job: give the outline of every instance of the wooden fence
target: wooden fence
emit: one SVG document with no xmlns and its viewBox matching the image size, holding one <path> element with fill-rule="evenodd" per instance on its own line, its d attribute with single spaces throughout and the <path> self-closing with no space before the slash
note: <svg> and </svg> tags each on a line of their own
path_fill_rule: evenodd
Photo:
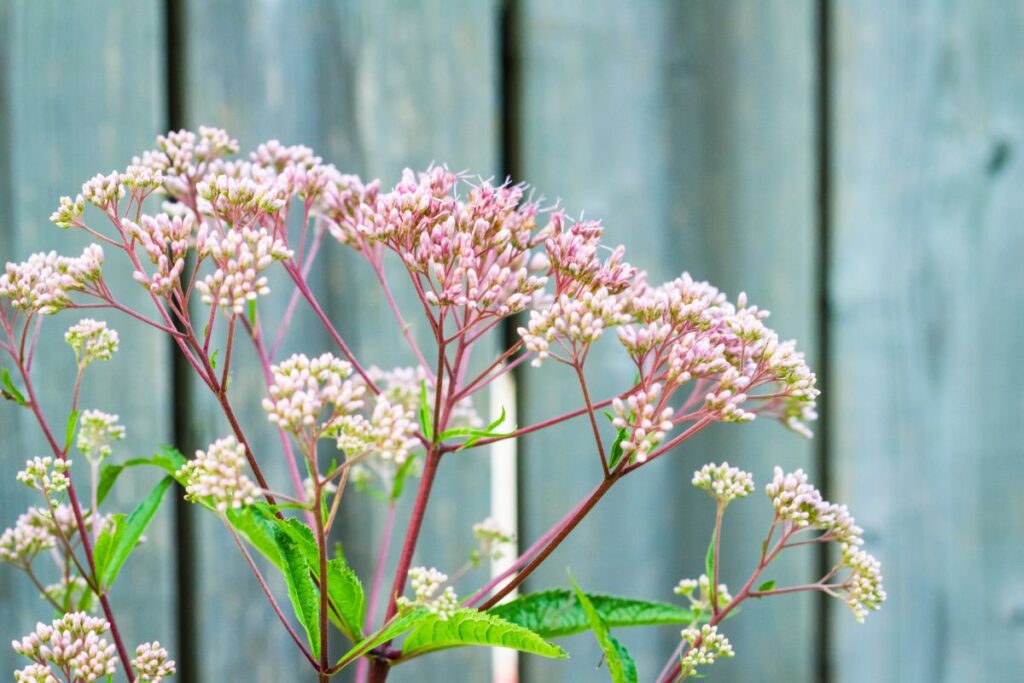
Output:
<svg viewBox="0 0 1024 683">
<path fill-rule="evenodd" d="M 338 167 L 393 182 L 403 167 L 430 163 L 527 180 L 570 210 L 605 220 L 611 239 L 629 244 L 630 259 L 660 281 L 686 270 L 774 310 L 773 325 L 807 349 L 825 394 L 817 440 L 806 443 L 773 425 L 719 426 L 609 497 L 528 586 L 564 585 L 567 565 L 587 589 L 670 601 L 676 580 L 700 573 L 712 510 L 688 482 L 694 467 L 714 458 L 741 464 L 764 483 L 774 464 L 808 469 L 833 498 L 849 504 L 886 569 L 889 603 L 860 627 L 842 605 L 804 597 L 754 603 L 726 627 L 739 655 L 709 672 L 715 681 L 1018 681 L 1024 661 L 1024 371 L 1019 356 L 1024 337 L 1024 163 L 1024 3 L 845 1 L 510 0 L 104 1 L 0 0 L 0 262 L 78 243 L 46 222 L 60 194 L 70 194 L 93 173 L 121 167 L 169 126 L 221 125 L 248 147 L 271 137 L 309 145 Z M 178 656 L 185 681 L 291 681 L 302 666 L 218 524 L 169 504 L 112 596 L 131 642 L 159 638 Z M 85 387 L 86 404 L 120 413 L 136 453 L 162 442 L 201 447 L 223 428 L 197 391 L 174 373 L 170 345 L 114 317 L 123 339 L 119 358 Z M 532 540 L 593 484 L 592 458 L 571 430 L 523 440 L 519 455 L 520 535 Z M 404 360 L 379 334 L 394 334 L 386 310 L 353 260 L 333 252 L 315 277 L 330 311 L 355 348 L 382 365 Z M 423 562 L 456 567 L 468 551 L 468 526 L 489 511 L 487 459 L 467 459 L 451 469 L 430 507 Z M 0 526 L 10 525 L 28 502 L 12 473 L 41 444 L 33 424 L 11 407 L 0 407 Z M 733 583 L 753 560 L 769 509 L 763 498 L 734 508 L 723 536 Z M 0 643 L 20 635 L 49 614 L 18 573 L 0 568 Z M 567 641 L 571 662 L 523 660 L 522 680 L 600 680 L 599 651 L 586 636 Z M 518 372 L 520 423 L 573 403 L 554 370 Z M 418 664 L 396 680 L 487 680 L 490 659 L 484 653 L 460 651 Z M 677 628 L 621 632 L 647 680 L 678 640 Z M 73 363 L 53 325 L 38 372 L 54 416 Z M 343 539 L 378 535 L 382 519 L 367 505 L 349 513 Z M 276 443 L 255 400 L 242 411 L 267 451 Z M 811 553 L 787 566 L 787 576 L 809 578 L 822 559 Z M 299 347 L 312 353 L 330 348 L 311 321 Z M 352 540 L 348 555 L 365 577 L 371 558 Z M 260 395 L 259 378 L 238 377 L 239 395 Z M 137 489 L 114 501 L 126 509 L 148 482 L 140 472 Z M 143 294 L 124 276 L 114 283 L 129 296 Z M 4 646 L 0 670 L 12 671 L 17 658 Z M 607 376 L 627 370 L 607 359 Z"/>
</svg>

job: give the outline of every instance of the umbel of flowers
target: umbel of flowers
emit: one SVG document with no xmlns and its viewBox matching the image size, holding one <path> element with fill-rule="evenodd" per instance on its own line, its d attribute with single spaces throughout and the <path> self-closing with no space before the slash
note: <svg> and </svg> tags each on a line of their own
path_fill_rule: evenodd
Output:
<svg viewBox="0 0 1024 683">
<path fill-rule="evenodd" d="M 767 311 L 684 274 L 658 285 L 626 260 L 626 247 L 607 243 L 603 224 L 544 207 L 524 185 L 475 179 L 440 167 L 404 172 L 394 187 L 341 172 L 307 148 L 268 141 L 239 158 L 239 144 L 221 129 L 170 132 L 123 170 L 94 176 L 73 196 L 61 197 L 51 219 L 61 229 L 81 231 L 95 241 L 77 257 L 44 252 L 7 265 L 0 279 L 0 344 L 3 396 L 31 414 L 47 438 L 48 452 L 26 454 L 19 478 L 42 498 L 0 537 L 0 559 L 25 572 L 60 617 L 14 645 L 31 660 L 17 680 L 94 680 L 119 668 L 129 680 L 160 680 L 173 674 L 176 666 L 156 642 L 129 649 L 108 598 L 122 567 L 174 481 L 191 501 L 217 515 L 267 599 L 268 608 L 321 683 L 353 664 L 358 680 L 384 681 L 396 665 L 441 648 L 474 645 L 513 647 L 541 656 L 563 657 L 539 615 L 568 610 L 598 636 L 614 680 L 636 680 L 635 664 L 608 631 L 616 599 L 646 609 L 655 603 L 558 589 L 505 601 L 621 479 L 647 467 L 708 426 L 769 418 L 806 437 L 815 418 L 816 380 L 798 349 L 767 326 Z M 824 501 L 801 472 L 777 473 L 767 489 L 774 513 L 758 568 L 735 596 L 719 580 L 721 521 L 728 505 L 754 491 L 752 476 L 724 462 L 699 469 L 692 482 L 711 496 L 717 509 L 706 574 L 678 583 L 686 607 L 657 606 L 682 628 L 678 647 L 661 674 L 662 681 L 699 674 L 697 669 L 734 653 L 720 622 L 747 598 L 815 589 L 845 601 L 859 621 L 885 599 L 878 562 L 861 549 L 861 534 L 845 507 Z M 478 543 L 462 567 L 412 566 L 443 461 L 471 458 L 482 447 L 576 420 L 582 421 L 593 438 L 593 491 L 525 549 L 492 518 L 464 531 Z M 78 402 L 81 383 L 118 350 L 119 336 L 96 316 L 106 308 L 165 334 L 213 401 L 221 432 L 189 459 L 167 446 L 148 459 L 116 460 L 125 431 L 117 415 Z M 380 287 L 413 365 L 386 370 L 353 353 L 308 280 L 318 256 L 331 248 L 353 250 L 367 280 Z M 564 371 L 579 408 L 523 426 L 480 420 L 473 401 L 503 374 L 544 365 Z M 64 332 L 78 371 L 68 382 L 67 439 L 61 440 L 37 398 L 34 376 L 49 359 L 34 357 L 42 319 L 77 307 L 91 312 Z M 378 542 L 374 571 L 360 578 L 336 550 L 331 529 L 346 513 L 349 487 L 380 501 L 386 521 L 383 539 L 346 538 L 346 544 Z M 758 575 L 782 550 L 809 543 L 837 543 L 841 560 L 826 577 L 806 586 L 754 588 Z M 147 463 L 164 476 L 129 517 L 107 514 L 105 501 L 122 468 Z M 237 405 L 253 399 L 231 390 L 231 378 L 242 370 L 263 377 L 263 410 L 279 441 L 256 448 Z M 587 378 L 597 372 L 591 351 L 600 344 L 621 355 L 633 370 L 610 395 L 593 396 Z M 308 308 L 332 345 L 283 355 L 282 347 L 309 340 L 290 328 L 300 305 Z M 105 267 L 126 270 L 146 294 L 146 306 L 131 308 L 103 276 Z M 478 575 L 480 564 L 503 557 L 508 564 L 487 582 Z M 74 447 L 90 466 L 90 478 L 80 479 L 70 466 Z M 269 480 L 263 466 L 280 457 L 288 478 Z M 273 289 L 288 305 L 272 317 L 264 301 Z M 279 571 L 288 595 L 278 594 L 264 572 Z M 349 641 L 344 653 L 332 652 L 332 629 Z M 53 572 L 60 579 L 47 587 L 41 576 Z M 638 625 L 618 617 L 616 627 Z"/>
</svg>

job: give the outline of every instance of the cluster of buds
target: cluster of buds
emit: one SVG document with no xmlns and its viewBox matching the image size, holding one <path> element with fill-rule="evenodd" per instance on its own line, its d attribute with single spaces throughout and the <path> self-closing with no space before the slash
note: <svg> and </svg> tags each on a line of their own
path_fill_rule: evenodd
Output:
<svg viewBox="0 0 1024 683">
<path fill-rule="evenodd" d="M 382 396 L 392 403 L 400 405 L 413 414 L 419 409 L 422 390 L 425 386 L 429 395 L 434 391 L 433 382 L 421 365 L 413 367 L 398 367 L 387 371 L 372 365 L 367 371 L 368 376 L 379 388 Z M 464 397 L 453 404 L 448 423 L 449 428 L 478 427 L 483 426 L 483 420 L 477 412 L 470 397 Z M 443 388 L 447 388 L 446 381 Z"/>
<path fill-rule="evenodd" d="M 199 502 L 207 502 L 220 512 L 253 504 L 261 491 L 243 472 L 246 462 L 244 445 L 237 442 L 233 435 L 218 440 L 211 444 L 206 451 L 197 450 L 196 457 L 188 462 L 178 471 L 177 476 L 186 480 L 186 499 Z"/>
<path fill-rule="evenodd" d="M 311 359 L 303 354 L 295 354 L 280 364 L 272 366 L 273 382 L 269 388 L 269 398 L 264 399 L 263 406 L 270 422 L 284 430 L 295 434 L 311 430 L 317 439 L 340 415 L 351 414 L 363 406 L 366 387 L 362 382 L 348 379 L 352 373 L 352 365 L 327 353 Z"/>
<path fill-rule="evenodd" d="M 338 448 L 346 453 L 349 458 L 360 456 L 368 452 L 374 453 L 384 462 L 391 462 L 400 467 L 405 463 L 410 454 L 417 446 L 415 414 L 400 404 L 392 403 L 384 396 L 378 396 L 375 401 L 373 411 L 369 418 L 359 414 L 350 414 L 340 415 L 331 422 L 328 432 L 336 438 Z"/>
<path fill-rule="evenodd" d="M 160 214 L 155 217 L 144 215 L 138 224 L 126 219 L 121 220 L 126 233 L 141 246 L 152 264 L 156 265 L 156 271 L 151 275 L 141 270 L 134 271 L 134 279 L 147 288 L 155 295 L 162 296 L 167 294 L 174 288 L 184 270 L 194 228 L 194 220 L 192 214 L 181 216 L 170 216 L 166 214 Z"/>
<path fill-rule="evenodd" d="M 402 611 L 406 611 L 415 607 L 423 607 L 443 621 L 449 619 L 459 608 L 458 598 L 452 587 L 448 586 L 438 595 L 442 585 L 448 580 L 448 576 L 435 568 L 413 567 L 408 572 L 411 585 L 414 591 L 414 599 L 411 600 L 403 596 L 398 599 L 397 604 Z"/>
<path fill-rule="evenodd" d="M 96 360 L 109 360 L 118 349 L 119 341 L 119 335 L 115 330 L 108 328 L 107 323 L 86 318 L 69 328 L 65 334 L 64 338 L 74 351 L 78 367 L 83 369 Z"/>
<path fill-rule="evenodd" d="M 220 306 L 228 315 L 238 315 L 244 312 L 246 304 L 270 292 L 268 278 L 260 274 L 274 262 L 290 258 L 292 253 L 281 240 L 274 237 L 264 228 L 239 227 L 225 232 L 208 229 L 205 222 L 197 234 L 197 249 L 200 257 L 210 257 L 216 266 L 215 270 L 195 285 L 202 295 L 203 304 Z"/>
<path fill-rule="evenodd" d="M 107 175 L 98 174 L 82 185 L 82 194 L 83 198 L 102 210 L 116 214 L 117 204 L 125 195 L 125 189 L 122 183 L 121 177 L 115 170 Z"/>
<path fill-rule="evenodd" d="M 730 603 L 733 599 L 725 583 L 718 583 L 716 592 L 711 590 L 711 579 L 705 574 L 701 574 L 698 579 L 681 579 L 674 589 L 674 593 L 687 598 L 690 604 L 691 612 L 698 617 L 712 612 L 712 593 L 716 596 L 716 609 L 721 609 Z"/>
<path fill-rule="evenodd" d="M 78 433 L 76 441 L 76 448 L 91 461 L 101 460 L 111 455 L 113 442 L 124 440 L 126 431 L 124 427 L 118 423 L 118 416 L 95 410 L 84 410 L 79 418 Z"/>
<path fill-rule="evenodd" d="M 718 632 L 717 626 L 705 624 L 699 628 L 695 626 L 688 627 L 681 632 L 681 636 L 690 646 L 681 659 L 680 679 L 697 675 L 697 666 L 713 664 L 719 658 L 730 658 L 734 656 L 734 652 L 727 638 Z"/>
<path fill-rule="evenodd" d="M 32 681 L 47 680 L 46 675 L 54 676 L 51 667 L 59 673 L 70 673 L 72 680 L 87 683 L 112 676 L 116 669 L 115 647 L 102 637 L 109 629 L 108 621 L 80 612 L 71 612 L 49 624 L 38 623 L 34 632 L 11 644 L 15 652 L 32 660 L 33 665 L 17 673 L 16 680 Z"/>
<path fill-rule="evenodd" d="M 73 304 L 69 294 L 78 291 L 85 291 L 102 278 L 103 250 L 99 245 L 93 244 L 87 247 L 79 257 L 58 256 L 56 252 L 34 254 L 24 263 L 6 263 L 6 271 L 0 278 L 0 297 L 10 298 L 13 308 L 27 314 L 37 312 L 43 315 L 53 314 Z"/>
<path fill-rule="evenodd" d="M 473 536 L 479 541 L 479 548 L 474 550 L 471 557 L 473 565 L 477 565 L 484 558 L 499 560 L 504 556 L 505 551 L 514 546 L 517 535 L 504 529 L 498 521 L 491 516 L 472 526 Z"/>
<path fill-rule="evenodd" d="M 144 167 L 163 178 L 163 189 L 172 197 L 186 201 L 193 199 L 188 196 L 193 182 L 204 175 L 212 162 L 226 155 L 236 153 L 239 149 L 237 140 L 232 139 L 223 129 L 200 126 L 198 135 L 192 131 L 182 130 L 168 133 L 157 137 L 157 150 L 145 152 L 141 157 L 134 157 L 133 166 Z"/>
<path fill-rule="evenodd" d="M 620 443 L 623 453 L 640 462 L 646 461 L 652 451 L 664 441 L 666 435 L 673 427 L 672 417 L 675 410 L 666 405 L 663 398 L 660 384 L 653 384 L 646 390 L 641 390 L 628 396 L 625 401 L 619 398 L 614 399 L 612 405 L 614 414 L 613 425 L 618 429 L 627 431 L 627 437 Z"/>
<path fill-rule="evenodd" d="M 81 219 L 84 212 L 84 207 L 85 201 L 83 196 L 80 194 L 73 200 L 68 196 L 62 196 L 59 201 L 59 206 L 50 217 L 50 221 L 59 227 L 67 229 L 67 228 L 80 227 L 83 225 Z"/>
<path fill-rule="evenodd" d="M 264 215 L 273 213 L 281 209 L 285 203 L 281 190 L 275 185 L 261 184 L 250 178 L 245 177 L 237 178 L 222 174 L 199 183 L 196 188 L 201 198 L 209 203 L 209 213 L 235 227 L 256 222 Z"/>
<path fill-rule="evenodd" d="M 705 490 L 723 506 L 735 499 L 749 495 L 755 488 L 753 477 L 751 473 L 730 466 L 726 461 L 720 464 L 707 464 L 694 473 L 692 480 L 694 486 Z"/>
<path fill-rule="evenodd" d="M 605 328 L 624 323 L 631 319 L 624 313 L 625 301 L 621 296 L 613 295 L 604 287 L 591 291 L 584 291 L 575 296 L 561 294 L 547 308 L 531 311 L 528 326 L 517 330 L 528 349 L 536 354 L 533 365 L 538 368 L 546 358 L 552 357 L 551 344 L 557 341 L 566 355 L 555 354 L 554 358 L 562 362 L 570 363 L 577 359 L 584 349 L 600 338 Z"/>
<path fill-rule="evenodd" d="M 24 469 L 17 473 L 17 480 L 22 483 L 48 496 L 66 491 L 70 484 L 68 472 L 72 463 L 65 459 L 56 459 L 50 456 L 27 459 Z"/>
<path fill-rule="evenodd" d="M 14 526 L 5 530 L 0 536 L 0 560 L 21 567 L 27 567 L 38 553 L 55 546 L 56 540 L 47 521 L 37 509 L 31 509 L 18 517 Z"/>
<path fill-rule="evenodd" d="M 137 674 L 137 680 L 158 683 L 176 672 L 176 666 L 174 661 L 169 659 L 168 651 L 155 641 L 151 643 L 144 643 L 138 646 L 131 663 Z"/>
</svg>

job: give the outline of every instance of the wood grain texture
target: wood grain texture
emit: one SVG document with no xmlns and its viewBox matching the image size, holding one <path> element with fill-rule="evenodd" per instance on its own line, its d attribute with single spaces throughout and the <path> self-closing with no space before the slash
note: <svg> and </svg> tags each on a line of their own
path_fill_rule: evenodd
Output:
<svg viewBox="0 0 1024 683">
<path fill-rule="evenodd" d="M 810 6 L 757 3 L 548 3 L 524 1 L 517 17 L 520 173 L 550 197 L 559 197 L 569 213 L 604 219 L 609 244 L 626 243 L 628 261 L 647 270 L 656 284 L 685 270 L 734 294 L 745 289 L 753 301 L 779 313 L 771 320 L 784 336 L 796 336 L 804 349 L 815 349 L 815 278 L 813 48 L 813 19 Z M 762 486 L 774 465 L 813 467 L 812 447 L 766 421 L 747 426 L 717 425 L 660 463 L 623 481 L 529 583 L 531 591 L 566 584 L 565 567 L 570 566 L 584 589 L 673 601 L 672 588 L 680 578 L 700 574 L 713 514 L 711 501 L 688 484 L 693 471 L 704 462 L 725 460 L 753 471 Z M 714 666 L 714 680 L 811 680 L 812 601 L 796 599 L 750 605 L 724 628 L 740 656 Z M 526 439 L 521 451 L 523 539 L 537 537 L 597 481 L 601 471 L 585 423 L 575 421 L 569 429 Z M 761 495 L 731 507 L 723 534 L 725 579 L 734 585 L 748 576 L 770 519 L 770 507 Z M 523 424 L 582 404 L 570 370 L 552 365 L 541 372 L 524 370 L 521 377 Z M 527 659 L 526 680 L 595 680 L 601 656 L 591 637 L 581 635 L 565 643 L 574 658 L 568 663 Z M 678 628 L 617 632 L 636 658 L 642 680 L 655 677 L 678 640 Z M 600 400 L 625 386 L 632 376 L 626 357 L 609 334 L 602 354 L 591 361 L 589 383 Z M 791 561 L 777 577 L 781 584 L 807 579 L 811 557 Z"/>
<path fill-rule="evenodd" d="M 186 13 L 186 107 L 188 123 L 224 126 L 241 140 L 244 150 L 269 137 L 308 145 L 344 171 L 382 178 L 386 187 L 398 180 L 403 167 L 426 168 L 432 161 L 490 176 L 496 170 L 497 112 L 496 4 L 492 2 L 429 3 L 381 2 L 307 2 L 298 4 L 218 2 L 189 4 Z M 228 680 L 240 670 L 258 681 L 290 680 L 307 666 L 296 658 L 242 564 L 222 561 L 224 531 L 202 522 L 200 561 L 197 568 L 199 641 L 203 652 L 201 680 Z M 411 359 L 368 265 L 327 238 L 320 268 L 312 275 L 321 302 L 358 357 L 368 365 L 410 364 Z M 416 560 L 453 571 L 465 561 L 473 544 L 469 526 L 487 515 L 487 460 L 482 457 L 445 462 L 428 511 L 427 523 Z M 369 588 L 383 517 L 381 504 L 347 493 L 339 523 L 347 557 Z M 396 672 L 394 680 L 437 680 L 447 670 L 458 670 L 474 680 L 487 677 L 488 657 L 484 651 L 464 650 L 416 661 Z M 297 319 L 288 349 L 310 353 L 334 351 L 314 319 Z M 245 397 L 247 421 L 270 461 L 280 450 L 256 403 Z M 417 305 L 399 285 L 395 293 L 416 329 L 419 318 Z M 263 395 L 256 378 L 237 378 L 237 396 Z M 279 278 L 273 304 L 260 307 L 267 320 L 290 290 Z M 389 584 L 408 511 L 403 505 L 388 575 Z M 252 650 L 276 653 L 256 672 L 249 668 Z M 283 470 L 271 468 L 275 481 L 286 483 Z M 237 642 L 255 643 L 242 649 L 230 645 Z M 400 286 L 407 276 L 393 270 Z"/>
<path fill-rule="evenodd" d="M 135 151 L 146 146 L 161 127 L 164 113 L 162 22 L 161 5 L 156 1 L 132 2 L 111 0 L 87 5 L 21 1 L 0 3 L 0 121 L 0 262 L 25 259 L 33 252 L 53 249 L 76 256 L 88 241 L 78 234 L 60 231 L 47 220 L 62 194 L 76 195 L 82 183 L 98 172 L 125 168 Z M 115 448 L 112 461 L 147 455 L 170 439 L 170 419 L 163 398 L 169 395 L 169 348 L 165 339 L 122 315 L 103 311 L 67 312 L 46 320 L 33 373 L 47 416 L 57 432 L 63 435 L 75 370 L 72 350 L 63 341 L 63 331 L 85 316 L 107 320 L 121 335 L 120 351 L 110 363 L 95 363 L 87 373 L 80 406 L 119 414 L 129 437 Z M 139 642 L 157 639 L 176 652 L 175 623 L 176 581 L 167 558 L 171 552 L 172 514 L 165 505 L 147 531 L 147 541 L 128 562 L 111 596 L 121 630 L 131 650 Z M 5 402 L 0 408 L 0 461 L 0 526 L 9 526 L 27 505 L 41 502 L 13 477 L 26 458 L 47 453 L 40 431 L 29 413 Z M 5 565 L 0 568 L 0 639 L 5 643 L 28 632 L 38 620 L 49 621 L 52 611 L 33 593 L 26 577 Z M 145 308 L 149 297 L 132 279 L 130 265 L 108 250 L 105 276 L 118 299 L 140 309 Z M 126 474 L 105 506 L 107 511 L 130 512 L 156 481 L 152 471 Z M 27 663 L 6 647 L 0 648 L 0 669 L 6 675 Z M 85 459 L 73 457 L 80 496 L 89 490 Z M 86 217 L 97 229 L 107 227 L 96 211 L 86 210 Z"/>
<path fill-rule="evenodd" d="M 861 628 L 839 604 L 834 606 L 836 681 L 907 681 L 1014 680 L 1024 664 L 1024 544 L 1024 506 L 1020 492 L 1022 469 L 1022 370 L 1017 358 L 1024 330 L 1024 277 L 1018 263 L 1024 246 L 1021 149 L 1024 138 L 1024 50 L 1020 41 L 1024 12 L 1019 4 L 842 2 L 836 5 L 833 25 L 834 179 L 836 188 L 831 269 L 835 445 L 837 496 L 848 502 L 866 532 L 867 545 L 882 561 L 890 601 Z"/>
</svg>

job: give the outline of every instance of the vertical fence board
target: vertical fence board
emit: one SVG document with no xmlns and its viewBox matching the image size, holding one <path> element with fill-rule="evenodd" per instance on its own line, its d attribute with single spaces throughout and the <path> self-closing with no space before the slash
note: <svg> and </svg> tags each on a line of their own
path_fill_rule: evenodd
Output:
<svg viewBox="0 0 1024 683">
<path fill-rule="evenodd" d="M 654 284 L 676 276 L 685 269 L 724 288 L 732 296 L 745 289 L 753 301 L 779 311 L 773 322 L 784 336 L 796 336 L 813 357 L 816 323 L 814 175 L 813 18 L 810 4 L 779 6 L 757 3 L 604 2 L 587 5 L 526 1 L 517 16 L 520 163 L 519 173 L 570 211 L 605 220 L 609 244 L 626 243 L 628 261 L 648 271 Z M 566 565 L 586 589 L 673 601 L 672 588 L 680 578 L 700 574 L 713 515 L 712 503 L 689 483 L 693 470 L 705 462 L 726 460 L 753 471 L 762 486 L 776 463 L 813 469 L 812 447 L 768 421 L 747 426 L 717 425 L 670 457 L 623 481 L 528 583 L 532 591 L 566 583 Z M 740 656 L 714 666 L 715 680 L 810 680 L 814 601 L 797 598 L 750 605 L 724 628 Z M 579 420 L 564 430 L 526 438 L 522 447 L 524 542 L 538 536 L 596 483 L 601 473 L 586 426 Z M 724 578 L 734 586 L 749 574 L 770 519 L 770 505 L 759 495 L 731 507 L 723 534 Z M 554 366 L 521 372 L 523 425 L 581 404 L 570 370 Z M 593 671 L 601 657 L 590 636 L 566 642 L 574 658 L 568 663 L 528 659 L 527 680 L 590 680 L 607 674 Z M 678 628 L 622 630 L 617 635 L 636 657 L 641 679 L 653 679 L 679 640 Z M 627 385 L 634 371 L 610 334 L 590 364 L 592 391 L 599 400 Z M 787 564 L 777 577 L 781 584 L 806 580 L 814 558 L 808 554 Z"/>
<path fill-rule="evenodd" d="M 241 140 L 244 149 L 269 137 L 308 145 L 343 171 L 382 177 L 385 187 L 397 180 L 403 166 L 424 168 L 433 161 L 490 176 L 496 165 L 497 116 L 495 90 L 497 86 L 496 7 L 494 2 L 434 3 L 413 6 L 400 2 L 306 2 L 297 7 L 272 3 L 190 3 L 186 13 L 187 36 L 186 105 L 188 123 L 224 126 Z M 196 610 L 203 653 L 202 680 L 228 680 L 239 671 L 250 671 L 248 680 L 289 680 L 305 669 L 276 625 L 244 566 L 221 560 L 226 534 L 203 521 Z M 321 267 L 313 276 L 322 303 L 358 357 L 368 365 L 410 364 L 409 355 L 367 265 L 327 237 Z M 470 524 L 487 515 L 487 462 L 483 457 L 445 463 L 428 512 L 428 519 L 416 561 L 455 571 L 471 549 Z M 339 523 L 347 557 L 369 587 L 383 516 L 380 503 L 347 493 Z M 476 680 L 487 676 L 487 655 L 481 651 L 463 650 L 406 665 L 394 676 L 438 680 L 446 670 L 457 670 Z M 310 353 L 333 350 L 315 319 L 297 320 L 290 349 Z M 244 413 L 269 461 L 278 456 L 277 439 L 266 429 L 256 401 Z M 399 287 L 398 297 L 415 327 L 419 320 L 418 307 Z M 251 650 L 277 653 L 256 672 L 249 669 Z M 402 507 L 388 575 L 389 582 L 408 509 Z M 254 378 L 238 395 L 264 394 Z M 273 297 L 278 301 L 291 290 L 281 278 Z M 243 649 L 230 647 L 233 642 L 256 643 Z M 267 320 L 275 308 L 260 306 Z M 304 36 L 303 40 L 281 40 L 279 36 Z M 395 281 L 401 285 L 405 276 L 396 271 Z M 274 480 L 286 482 L 279 470 Z"/>
<path fill-rule="evenodd" d="M 833 606 L 837 681 L 912 681 L 1007 680 L 1017 679 L 1024 660 L 1024 574 L 1022 477 L 1022 372 L 1018 357 L 1023 334 L 1024 277 L 1019 266 L 1024 240 L 1020 224 L 1024 168 L 1019 160 L 1024 124 L 1024 52 L 1020 39 L 1024 13 L 1016 4 L 843 2 L 836 5 L 834 27 L 834 232 L 830 283 L 833 299 L 835 463 L 840 498 L 850 503 L 886 573 L 889 603 L 862 628 L 854 624 L 841 604 Z"/>
<path fill-rule="evenodd" d="M 76 256 L 89 241 L 75 233 L 63 232 L 47 221 L 62 194 L 76 195 L 82 183 L 96 173 L 125 168 L 133 152 L 146 144 L 161 126 L 164 114 L 162 20 L 160 3 L 109 1 L 87 5 L 17 1 L 0 6 L 0 36 L 4 42 L 0 64 L 0 119 L 0 154 L 5 157 L 0 169 L 0 262 L 24 259 L 34 252 L 53 249 Z M 45 321 L 33 374 L 45 412 L 57 432 L 63 434 L 75 371 L 72 352 L 63 341 L 63 331 L 85 316 L 106 320 L 121 334 L 120 350 L 111 362 L 94 364 L 86 374 L 81 406 L 118 414 L 127 429 L 127 440 L 115 446 L 111 462 L 149 454 L 169 437 L 169 413 L 163 397 L 169 396 L 168 348 L 165 339 L 122 315 L 105 311 L 68 312 Z M 147 531 L 148 540 L 131 559 L 110 595 L 121 630 L 130 648 L 140 641 L 158 639 L 175 653 L 175 576 L 166 558 L 171 551 L 172 515 L 165 505 Z M 26 506 L 42 503 L 13 477 L 26 458 L 47 453 L 39 428 L 29 413 L 5 402 L 0 408 L 0 461 L 0 527 L 11 525 Z M 5 565 L 0 568 L 0 643 L 25 634 L 39 621 L 49 621 L 53 612 L 34 594 L 26 577 Z M 144 290 L 134 282 L 125 260 L 108 248 L 105 276 L 118 299 L 142 310 L 149 302 Z M 106 511 L 130 512 L 156 480 L 152 472 L 127 473 L 105 506 Z M 5 646 L 0 649 L 0 668 L 5 676 L 28 663 Z M 72 454 L 80 496 L 88 499 L 88 468 Z M 101 230 L 108 226 L 96 211 L 86 210 L 86 219 Z"/>
</svg>

